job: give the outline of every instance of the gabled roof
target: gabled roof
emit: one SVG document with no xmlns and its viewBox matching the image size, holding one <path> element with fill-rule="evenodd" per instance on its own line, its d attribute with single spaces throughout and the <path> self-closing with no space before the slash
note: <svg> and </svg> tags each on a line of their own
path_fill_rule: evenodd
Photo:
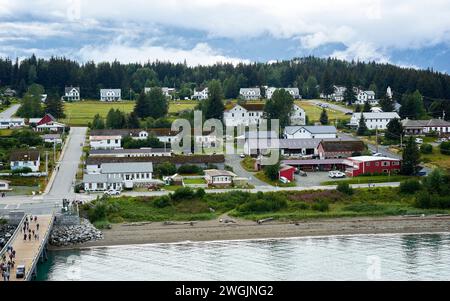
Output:
<svg viewBox="0 0 450 301">
<path fill-rule="evenodd" d="M 402 120 L 402 125 L 405 127 L 450 127 L 450 122 L 440 119 L 420 120 L 416 120 L 404 119 L 406 120 Z"/>
<path fill-rule="evenodd" d="M 65 87 L 65 94 L 69 93 L 70 92 L 74 89 L 79 93 L 80 91 L 80 87 Z"/>
<path fill-rule="evenodd" d="M 358 156 L 356 157 L 352 157 L 346 158 L 353 161 L 365 162 L 382 161 L 400 161 L 400 159 L 386 157 L 368 156 Z"/>
<path fill-rule="evenodd" d="M 13 151 L 10 156 L 10 161 L 36 161 L 40 158 L 40 154 L 39 151 L 35 150 L 25 150 L 23 151 Z"/>
<path fill-rule="evenodd" d="M 118 173 L 124 173 L 131 172 L 129 173 L 138 172 L 153 172 L 153 163 L 151 162 L 141 162 L 137 163 L 129 162 L 127 163 L 105 163 L 101 164 L 101 173 L 103 174 Z"/>
<path fill-rule="evenodd" d="M 400 116 L 395 112 L 364 112 L 366 113 L 362 113 L 365 119 L 396 119 L 394 118 L 400 119 Z M 359 112 L 355 113 L 353 113 L 352 118 L 360 119 L 361 113 Z"/>
<path fill-rule="evenodd" d="M 205 175 L 212 176 L 210 177 L 221 176 L 227 176 L 234 177 L 237 175 L 233 173 L 233 172 L 225 170 L 211 169 L 207 169 L 209 170 L 204 170 Z"/>
<path fill-rule="evenodd" d="M 320 144 L 325 152 L 361 152 L 365 150 L 365 146 L 363 142 L 362 141 L 352 140 L 342 140 L 338 141 L 321 141 Z"/>
<path fill-rule="evenodd" d="M 102 156 L 94 157 L 94 156 L 86 158 L 86 165 L 100 165 L 104 163 L 115 163 L 138 162 L 151 162 L 155 164 L 161 163 L 168 162 L 176 164 L 207 164 L 224 163 L 225 159 L 224 155 L 192 155 L 188 156 L 177 155 L 173 156 L 163 156 L 141 157 L 100 157 Z"/>
<path fill-rule="evenodd" d="M 292 135 L 298 131 L 303 128 L 307 131 L 312 134 L 335 134 L 337 133 L 337 129 L 333 126 L 286 126 L 284 132 L 285 134 Z"/>
</svg>

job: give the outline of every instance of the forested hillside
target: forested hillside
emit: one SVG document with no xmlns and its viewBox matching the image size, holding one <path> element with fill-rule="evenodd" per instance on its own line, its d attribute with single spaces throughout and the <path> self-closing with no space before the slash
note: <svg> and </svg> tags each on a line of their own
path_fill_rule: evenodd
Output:
<svg viewBox="0 0 450 301">
<path fill-rule="evenodd" d="M 119 62 L 95 64 L 91 62 L 83 64 L 64 58 L 39 59 L 33 56 L 20 62 L 7 59 L 0 59 L 0 86 L 10 86 L 22 94 L 30 84 L 36 83 L 42 85 L 47 93 L 62 94 L 65 86 L 72 85 L 81 87 L 82 98 L 98 98 L 99 88 L 122 88 L 123 97 L 127 98 L 134 93 L 140 93 L 145 86 L 162 86 L 177 87 L 180 97 L 188 96 L 194 88 L 202 88 L 213 78 L 221 81 L 226 98 L 236 98 L 239 88 L 266 85 L 278 87 L 299 87 L 304 98 L 317 97 L 319 92 L 330 90 L 331 84 L 359 86 L 376 89 L 377 97 L 381 97 L 389 85 L 399 99 L 403 93 L 420 90 L 428 107 L 435 99 L 450 99 L 450 76 L 430 70 L 420 70 L 401 68 L 393 65 L 372 63 L 349 62 L 333 59 L 324 59 L 309 57 L 267 64 L 265 63 L 241 64 L 234 66 L 230 64 L 190 67 L 184 64 L 176 64 L 165 62 L 155 62 L 143 64 L 123 64 Z"/>
</svg>

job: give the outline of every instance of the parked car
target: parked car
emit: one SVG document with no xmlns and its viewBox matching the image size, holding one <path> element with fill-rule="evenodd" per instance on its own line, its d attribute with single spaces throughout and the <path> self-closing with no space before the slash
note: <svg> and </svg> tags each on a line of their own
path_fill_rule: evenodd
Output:
<svg viewBox="0 0 450 301">
<path fill-rule="evenodd" d="M 5 246 L 6 242 L 4 238 L 0 238 L 0 248 L 3 248 Z"/>
<path fill-rule="evenodd" d="M 417 144 L 422 144 L 423 143 L 423 139 L 421 138 L 416 138 L 415 141 Z"/>
<path fill-rule="evenodd" d="M 245 158 L 245 154 L 241 153 L 240 156 L 240 158 Z"/>
<path fill-rule="evenodd" d="M 350 112 L 346 112 L 345 115 L 353 115 L 353 112 L 349 111 Z"/>
<path fill-rule="evenodd" d="M 440 143 L 449 141 L 448 140 L 448 139 L 444 137 L 443 138 L 439 138 L 437 142 Z"/>
<path fill-rule="evenodd" d="M 298 173 L 300 176 L 305 177 L 307 176 L 307 173 L 305 171 L 299 170 Z"/>
<path fill-rule="evenodd" d="M 281 177 L 279 178 L 280 182 L 281 182 L 285 184 L 286 184 L 290 182 L 287 178 L 283 177 Z"/>
<path fill-rule="evenodd" d="M 332 178 L 341 178 L 345 177 L 345 173 L 344 173 L 340 171 L 330 171 L 329 173 L 329 177 Z"/>
<path fill-rule="evenodd" d="M 112 189 L 108 190 L 103 193 L 106 195 L 112 196 L 116 195 L 120 195 L 120 191 Z"/>
<path fill-rule="evenodd" d="M 380 157 L 384 155 L 380 153 L 379 153 L 374 153 L 373 156 L 378 157 Z"/>
<path fill-rule="evenodd" d="M 18 265 L 16 269 L 16 278 L 24 278 L 25 276 L 25 265 Z"/>
</svg>

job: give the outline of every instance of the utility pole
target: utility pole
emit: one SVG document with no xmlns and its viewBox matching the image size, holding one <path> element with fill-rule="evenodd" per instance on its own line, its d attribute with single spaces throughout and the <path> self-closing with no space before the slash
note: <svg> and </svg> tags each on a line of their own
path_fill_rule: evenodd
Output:
<svg viewBox="0 0 450 301">
<path fill-rule="evenodd" d="M 378 128 L 376 125 L 376 152 L 378 153 L 379 150 L 378 145 Z"/>
<path fill-rule="evenodd" d="M 445 120 L 445 110 L 443 110 L 442 115 L 442 120 Z"/>
<path fill-rule="evenodd" d="M 46 161 L 46 172 L 47 184 L 48 182 L 48 151 L 45 151 Z"/>
</svg>

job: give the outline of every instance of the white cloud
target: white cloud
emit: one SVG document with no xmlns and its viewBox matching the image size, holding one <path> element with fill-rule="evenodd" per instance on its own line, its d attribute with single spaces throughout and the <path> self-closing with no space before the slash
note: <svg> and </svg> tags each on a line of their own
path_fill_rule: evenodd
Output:
<svg viewBox="0 0 450 301">
<path fill-rule="evenodd" d="M 335 51 L 329 56 L 348 61 L 353 60 L 368 61 L 375 61 L 381 63 L 386 63 L 390 61 L 387 55 L 382 53 L 381 51 L 372 45 L 365 43 L 360 42 L 350 45 L 346 50 L 340 51 Z"/>
<path fill-rule="evenodd" d="M 446 0 L 339 0 L 215 0 L 98 0 L 94 1 L 82 0 L 34 0 L 32 6 L 28 0 L 0 0 L 0 16 L 18 19 L 22 24 L 14 36 L 31 36 L 36 39 L 42 36 L 59 36 L 72 33 L 75 35 L 80 31 L 86 32 L 98 30 L 115 32 L 123 37 L 118 48 L 125 47 L 131 39 L 139 41 L 149 39 L 148 32 L 153 32 L 157 26 L 177 27 L 205 32 L 210 37 L 222 37 L 236 39 L 239 46 L 239 40 L 269 34 L 277 38 L 292 38 L 300 41 L 299 47 L 311 49 L 330 43 L 341 43 L 348 48 L 344 51 L 335 52 L 337 56 L 349 58 L 375 57 L 381 60 L 386 58 L 385 52 L 390 49 L 401 49 L 420 48 L 450 42 L 450 3 Z M 0 23 L 0 40 L 10 36 L 14 29 L 10 23 Z M 150 52 L 161 54 L 164 59 L 166 54 L 153 45 L 140 47 Z M 177 58 L 187 51 L 171 49 L 170 56 Z M 206 61 L 220 54 L 203 51 Z M 31 25 L 27 30 L 25 18 L 30 21 Z M 50 26 L 46 28 L 32 18 Z M 144 31 L 148 35 L 143 39 Z"/>
<path fill-rule="evenodd" d="M 155 61 L 157 60 L 181 63 L 185 61 L 189 65 L 193 66 L 198 65 L 210 65 L 219 62 L 226 62 L 234 64 L 241 62 L 248 63 L 248 61 L 237 58 L 228 57 L 220 54 L 205 43 L 199 43 L 193 48 L 188 50 L 184 50 L 173 48 L 167 48 L 159 46 L 154 46 L 148 43 L 138 47 L 129 45 L 116 41 L 109 45 L 92 45 L 83 47 L 76 55 L 84 61 L 92 60 L 96 62 L 109 61 L 117 60 L 124 63 Z"/>
</svg>

